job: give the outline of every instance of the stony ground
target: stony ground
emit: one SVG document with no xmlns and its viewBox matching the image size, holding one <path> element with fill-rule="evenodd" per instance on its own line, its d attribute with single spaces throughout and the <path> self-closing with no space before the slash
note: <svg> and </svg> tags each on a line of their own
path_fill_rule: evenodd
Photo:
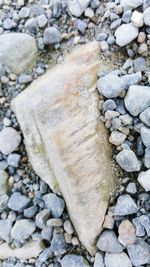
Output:
<svg viewBox="0 0 150 267">
<path fill-rule="evenodd" d="M 149 55 L 150 49 L 150 0 L 123 0 L 107 1 L 91 0 L 79 1 L 82 5 L 78 5 L 78 1 L 57 0 L 24 1 L 0 0 L 0 52 L 0 79 L 1 83 L 0 96 L 0 239 L 2 244 L 5 240 L 13 248 L 19 248 L 32 241 L 42 242 L 43 250 L 37 258 L 24 261 L 12 257 L 1 260 L 0 266 L 9 267 L 39 266 L 46 267 L 83 267 L 87 266 L 102 267 L 113 267 L 150 266 L 150 127 L 150 59 Z M 80 243 L 72 226 L 65 208 L 64 200 L 51 192 L 49 188 L 33 171 L 28 159 L 24 144 L 24 140 L 15 117 L 10 108 L 10 100 L 27 87 L 32 81 L 46 72 L 49 64 L 60 63 L 71 48 L 80 44 L 88 42 L 90 40 L 95 40 L 99 42 L 104 60 L 113 61 L 115 68 L 108 73 L 98 73 L 97 88 L 101 95 L 99 106 L 101 119 L 110 132 L 109 142 L 113 144 L 113 157 L 120 166 L 122 171 L 119 177 L 120 187 L 117 193 L 110 203 L 104 224 L 104 232 L 100 235 L 97 245 L 98 251 L 95 258 L 90 256 Z M 36 64 L 28 72 L 24 70 L 18 73 L 14 71 L 11 63 L 14 54 L 11 50 L 11 42 L 17 39 L 13 37 L 4 40 L 4 33 L 26 33 L 35 38 L 38 48 L 38 58 Z M 5 59 L 1 56 L 5 51 Z"/>
</svg>

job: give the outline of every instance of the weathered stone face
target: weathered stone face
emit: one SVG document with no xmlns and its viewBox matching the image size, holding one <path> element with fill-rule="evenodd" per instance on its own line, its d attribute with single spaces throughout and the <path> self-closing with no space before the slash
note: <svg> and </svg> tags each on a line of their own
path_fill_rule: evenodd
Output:
<svg viewBox="0 0 150 267">
<path fill-rule="evenodd" d="M 113 177 L 111 157 L 111 147 L 108 141 L 107 132 L 102 122 L 99 121 L 99 113 L 98 109 L 99 95 L 95 87 L 99 65 L 99 44 L 95 41 L 78 48 L 67 57 L 64 63 L 51 69 L 44 75 L 31 84 L 28 88 L 12 101 L 12 108 L 18 119 L 25 138 L 25 142 L 29 157 L 34 169 L 41 178 L 48 183 L 54 192 L 61 192 L 65 199 L 68 211 L 75 228 L 81 241 L 91 254 L 95 254 L 95 247 L 96 239 L 102 229 L 102 225 L 113 185 Z"/>
</svg>

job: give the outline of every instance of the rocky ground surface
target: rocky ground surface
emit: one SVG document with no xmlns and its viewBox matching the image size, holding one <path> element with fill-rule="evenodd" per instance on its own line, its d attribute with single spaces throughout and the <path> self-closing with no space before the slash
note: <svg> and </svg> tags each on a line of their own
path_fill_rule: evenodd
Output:
<svg viewBox="0 0 150 267">
<path fill-rule="evenodd" d="M 23 1 L 0 0 L 0 91 L 0 236 L 1 244 L 8 242 L 12 248 L 19 248 L 33 241 L 40 242 L 44 248 L 38 257 L 25 260 L 9 256 L 0 262 L 0 266 L 7 267 L 41 266 L 58 267 L 84 267 L 88 266 L 101 267 L 113 267 L 150 266 L 150 126 L 150 63 L 149 59 L 150 43 L 150 0 L 118 0 L 112 1 L 84 0 L 57 0 Z M 117 194 L 110 203 L 104 223 L 104 229 L 97 242 L 98 251 L 95 257 L 91 257 L 79 242 L 66 210 L 64 200 L 52 192 L 45 182 L 41 181 L 30 166 L 24 144 L 24 140 L 17 121 L 10 108 L 10 101 L 33 81 L 46 72 L 49 64 L 62 62 L 64 56 L 72 47 L 90 40 L 98 40 L 103 54 L 103 58 L 108 61 L 115 60 L 115 68 L 107 72 L 98 72 L 97 87 L 101 95 L 101 99 L 99 103 L 100 117 L 110 132 L 109 142 L 113 144 L 113 157 L 123 170 L 119 177 L 120 187 Z M 18 50 L 22 56 L 18 56 Z"/>
</svg>

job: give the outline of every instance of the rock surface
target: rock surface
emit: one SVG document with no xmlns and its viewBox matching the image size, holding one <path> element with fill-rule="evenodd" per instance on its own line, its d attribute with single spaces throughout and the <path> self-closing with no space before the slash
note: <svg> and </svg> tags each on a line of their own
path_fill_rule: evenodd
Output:
<svg viewBox="0 0 150 267">
<path fill-rule="evenodd" d="M 28 69 L 28 68 L 33 66 L 35 62 L 37 53 L 37 49 L 35 39 L 31 36 L 27 34 L 19 33 L 11 33 L 7 34 L 4 34 L 0 35 L 0 62 L 8 67 L 13 73 L 18 74 L 19 74 Z"/>
<path fill-rule="evenodd" d="M 102 225 L 107 207 L 109 198 L 113 185 L 113 175 L 111 157 L 111 147 L 108 143 L 108 137 L 104 125 L 98 119 L 99 115 L 98 108 L 99 97 L 95 87 L 97 74 L 99 67 L 99 45 L 97 42 L 92 42 L 74 51 L 67 58 L 63 65 L 59 65 L 50 70 L 41 78 L 36 81 L 12 102 L 12 107 L 17 117 L 23 132 L 29 157 L 34 169 L 40 177 L 46 181 L 55 192 L 61 191 L 66 201 L 67 207 L 72 221 L 82 243 L 89 250 L 91 254 L 95 254 L 95 240 L 102 229 Z"/>
</svg>

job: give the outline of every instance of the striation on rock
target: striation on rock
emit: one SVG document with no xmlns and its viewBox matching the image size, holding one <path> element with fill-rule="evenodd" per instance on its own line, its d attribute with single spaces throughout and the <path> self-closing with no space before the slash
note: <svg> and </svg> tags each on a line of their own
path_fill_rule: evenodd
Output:
<svg viewBox="0 0 150 267">
<path fill-rule="evenodd" d="M 34 169 L 41 178 L 47 182 L 54 192 L 61 192 L 65 200 L 70 217 L 81 241 L 91 254 L 95 254 L 95 245 L 97 236 L 100 234 L 111 191 L 114 187 L 113 180 L 113 172 L 111 154 L 111 146 L 108 142 L 107 130 L 99 119 L 98 102 L 99 104 L 99 95 L 96 89 L 96 80 L 99 67 L 103 70 L 103 64 L 100 65 L 99 56 L 100 49 L 98 42 L 92 42 L 75 50 L 68 56 L 63 64 L 58 65 L 51 69 L 44 75 L 32 83 L 28 88 L 12 101 L 11 106 L 16 115 L 19 122 L 25 138 L 25 142 L 30 161 Z"/>
</svg>

